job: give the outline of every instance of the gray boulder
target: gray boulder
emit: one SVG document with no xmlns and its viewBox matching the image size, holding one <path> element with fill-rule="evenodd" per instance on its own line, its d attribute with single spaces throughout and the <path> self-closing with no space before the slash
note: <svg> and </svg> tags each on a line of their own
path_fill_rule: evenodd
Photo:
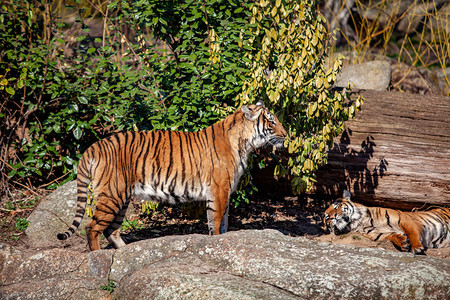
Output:
<svg viewBox="0 0 450 300">
<path fill-rule="evenodd" d="M 75 215 L 76 205 L 76 200 L 77 188 L 76 181 L 72 181 L 63 185 L 44 198 L 28 218 L 30 224 L 25 232 L 31 244 L 36 247 L 45 247 L 51 245 L 56 245 L 60 244 L 56 237 L 57 233 L 65 232 L 71 224 Z M 90 220 L 90 218 L 85 217 L 80 227 L 80 228 L 84 228 Z"/>
<path fill-rule="evenodd" d="M 288 237 L 274 230 L 248 230 L 231 232 L 217 236 L 198 235 L 170 236 L 135 242 L 117 250 L 103 250 L 87 253 L 58 249 L 51 249 L 28 255 L 7 246 L 0 247 L 0 299 L 76 299 L 99 299 L 111 297 L 115 299 L 209 299 L 213 298 L 228 299 L 343 299 L 375 298 L 380 299 L 450 299 L 450 261 L 446 259 L 414 256 L 410 253 L 394 252 L 381 249 L 368 249 L 318 242 L 301 237 Z M 116 285 L 112 294 L 101 288 L 112 282 Z"/>
<path fill-rule="evenodd" d="M 337 78 L 334 86 L 339 87 L 346 87 L 349 83 L 351 88 L 381 90 L 386 90 L 389 86 L 391 78 L 391 66 L 389 62 L 383 61 L 372 61 L 363 63 L 343 66 L 341 73 Z"/>
<path fill-rule="evenodd" d="M 100 251 L 87 254 L 59 249 L 53 249 L 44 251 L 31 255 L 27 255 L 6 245 L 0 245 L 0 299 L 106 299 L 110 294 L 99 287 L 107 284 L 108 280 L 109 268 L 111 264 L 112 255 L 106 251 Z"/>
</svg>

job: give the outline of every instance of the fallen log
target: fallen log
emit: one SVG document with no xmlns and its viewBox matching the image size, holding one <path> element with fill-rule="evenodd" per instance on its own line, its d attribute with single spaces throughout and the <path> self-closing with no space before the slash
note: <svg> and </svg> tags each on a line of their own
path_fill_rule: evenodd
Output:
<svg viewBox="0 0 450 300">
<path fill-rule="evenodd" d="M 384 91 L 362 90 L 358 92 L 366 98 L 364 104 L 355 119 L 347 121 L 345 131 L 334 140 L 334 145 L 329 151 L 328 163 L 317 171 L 317 181 L 311 194 L 316 197 L 328 198 L 341 196 L 345 188 L 353 194 L 353 200 L 368 205 L 407 209 L 430 206 L 450 206 L 450 97 L 408 94 Z"/>
</svg>

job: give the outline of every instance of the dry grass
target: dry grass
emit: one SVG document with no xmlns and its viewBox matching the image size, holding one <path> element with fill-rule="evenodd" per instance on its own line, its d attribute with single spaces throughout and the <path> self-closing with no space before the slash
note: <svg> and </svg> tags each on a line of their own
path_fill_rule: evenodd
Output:
<svg viewBox="0 0 450 300">
<path fill-rule="evenodd" d="M 439 0 L 428 1 L 424 0 L 407 1 L 393 0 L 364 1 L 360 0 L 352 1 L 340 1 L 339 7 L 328 0 L 325 7 L 337 21 L 332 22 L 340 32 L 342 38 L 350 52 L 354 53 L 350 59 L 353 64 L 365 61 L 387 57 L 393 62 L 399 64 L 406 64 L 410 67 L 403 71 L 403 75 L 392 82 L 392 89 L 402 90 L 403 83 L 419 69 L 420 76 L 430 78 L 430 82 L 434 85 L 431 89 L 442 95 L 450 95 L 450 84 L 447 72 L 449 66 L 450 50 L 450 4 L 445 1 Z M 437 83 L 439 75 L 441 84 Z M 339 23 L 339 18 L 345 21 Z"/>
</svg>

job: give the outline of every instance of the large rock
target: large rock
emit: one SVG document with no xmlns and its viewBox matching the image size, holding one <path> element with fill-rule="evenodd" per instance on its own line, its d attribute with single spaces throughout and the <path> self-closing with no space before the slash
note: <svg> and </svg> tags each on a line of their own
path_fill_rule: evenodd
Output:
<svg viewBox="0 0 450 300">
<path fill-rule="evenodd" d="M 113 281 L 116 286 L 110 297 L 114 299 L 183 299 L 187 298 L 204 299 L 218 298 L 223 299 L 338 299 L 359 299 L 363 298 L 392 299 L 450 299 L 450 260 L 435 258 L 414 256 L 410 253 L 393 252 L 380 249 L 366 249 L 312 241 L 302 237 L 288 237 L 275 230 L 248 230 L 231 232 L 218 236 L 197 235 L 169 236 L 137 242 L 117 250 L 103 250 L 87 253 L 57 249 L 46 250 L 33 255 L 26 255 L 6 246 L 0 247 L 0 299 L 7 299 L 68 299 L 101 299 L 110 296 L 102 287 Z"/>
<path fill-rule="evenodd" d="M 63 185 L 44 198 L 29 217 L 28 220 L 30 224 L 25 232 L 31 244 L 37 247 L 43 247 L 54 244 L 59 244 L 56 236 L 58 233 L 65 232 L 71 224 L 75 215 L 76 205 L 76 200 L 77 188 L 76 181 L 72 181 Z M 90 218 L 84 218 L 80 227 L 83 228 L 88 224 Z"/>
<path fill-rule="evenodd" d="M 110 264 L 111 266 L 112 253 L 107 251 L 100 251 L 87 254 L 59 249 L 54 249 L 48 250 L 32 255 L 26 255 L 6 245 L 0 245 L 0 299 L 106 299 L 110 294 L 99 287 L 106 284 L 107 286 Z"/>
<path fill-rule="evenodd" d="M 380 90 L 386 90 L 389 86 L 391 78 L 391 67 L 389 62 L 383 61 L 371 61 L 363 63 L 351 65 L 345 65 L 342 69 L 341 73 L 337 78 L 335 84 L 336 87 L 346 87 L 349 83 L 351 88 L 365 89 Z"/>
</svg>

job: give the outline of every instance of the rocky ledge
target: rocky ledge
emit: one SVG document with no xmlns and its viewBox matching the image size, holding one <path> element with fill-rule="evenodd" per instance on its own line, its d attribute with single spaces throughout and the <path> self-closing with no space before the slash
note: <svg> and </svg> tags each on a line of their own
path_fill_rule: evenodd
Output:
<svg viewBox="0 0 450 300">
<path fill-rule="evenodd" d="M 58 248 L 50 249 L 31 254 L 23 253 L 7 245 L 0 245 L 0 299 L 206 299 L 287 299 L 296 298 L 333 299 L 337 298 L 354 299 L 380 298 L 399 299 L 450 299 L 450 260 L 446 259 L 418 256 L 406 253 L 338 245 L 314 241 L 301 237 L 291 237 L 274 230 L 247 230 L 231 232 L 218 236 L 197 235 L 169 236 L 136 242 L 117 250 L 102 250 L 88 253 Z"/>
</svg>

